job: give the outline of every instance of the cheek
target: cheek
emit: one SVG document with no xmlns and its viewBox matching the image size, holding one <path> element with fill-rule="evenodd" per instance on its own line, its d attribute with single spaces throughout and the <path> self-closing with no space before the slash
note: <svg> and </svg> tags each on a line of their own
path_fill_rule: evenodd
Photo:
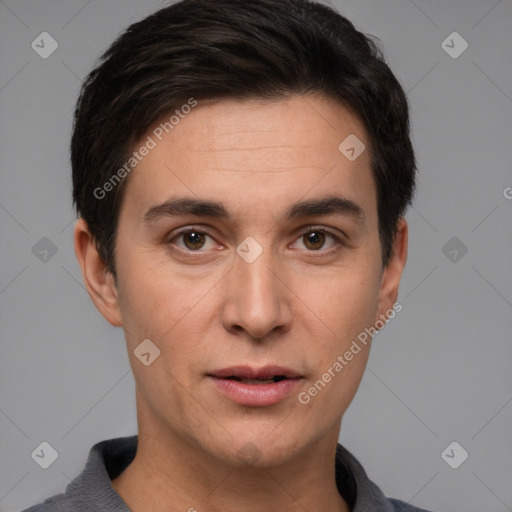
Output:
<svg viewBox="0 0 512 512">
<path fill-rule="evenodd" d="M 336 278 L 329 279 L 319 287 L 309 287 L 307 294 L 304 294 L 304 301 L 307 305 L 311 304 L 311 309 L 327 330 L 341 341 L 356 336 L 362 330 L 372 324 L 377 310 L 379 282 L 377 278 L 371 276 L 367 273 L 351 271 L 346 273 L 342 273 Z"/>
<path fill-rule="evenodd" d="M 183 317 L 190 308 L 188 302 L 191 294 L 186 294 L 177 281 L 173 282 L 172 275 L 166 275 L 153 269 L 148 269 L 147 265 L 134 259 L 125 260 L 119 270 L 119 302 L 123 320 L 123 325 L 130 342 L 135 343 L 140 339 L 147 338 L 153 339 L 160 346 L 159 340 L 166 331 L 172 330 L 174 325 Z"/>
<path fill-rule="evenodd" d="M 328 385 L 332 387 L 331 393 L 326 393 L 325 398 L 326 403 L 324 405 L 327 410 L 332 408 L 333 411 L 345 411 L 352 401 L 356 393 L 364 373 L 369 353 L 369 345 L 365 346 L 360 344 L 361 351 L 352 357 L 354 358 L 346 364 L 340 372 L 332 371 L 335 375 Z"/>
<path fill-rule="evenodd" d="M 332 411 L 334 420 L 339 411 L 344 411 L 355 395 L 367 363 L 371 341 L 365 330 L 373 325 L 378 303 L 379 275 L 366 268 L 358 272 L 352 267 L 350 272 L 340 272 L 337 279 L 331 279 L 315 289 L 309 288 L 312 293 L 307 296 L 310 304 L 314 301 L 314 305 L 311 309 L 315 311 L 316 316 L 312 321 L 316 326 L 311 336 L 322 342 L 316 343 L 314 350 L 309 352 L 308 359 L 313 362 L 314 374 L 311 391 L 315 397 L 311 404 L 315 410 Z"/>
<path fill-rule="evenodd" d="M 132 351 L 144 338 L 149 338 L 158 346 L 170 365 L 176 362 L 175 366 L 197 354 L 198 346 L 207 339 L 207 332 L 211 325 L 213 313 L 217 307 L 215 300 L 215 276 L 205 279 L 194 278 L 164 266 L 148 266 L 148 262 L 141 258 L 124 259 L 119 276 L 121 285 L 119 289 L 119 299 L 128 346 Z"/>
</svg>

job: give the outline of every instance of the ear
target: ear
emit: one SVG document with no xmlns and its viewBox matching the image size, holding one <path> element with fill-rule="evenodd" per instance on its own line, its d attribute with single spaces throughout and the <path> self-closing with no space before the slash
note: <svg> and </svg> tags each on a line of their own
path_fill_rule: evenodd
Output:
<svg viewBox="0 0 512 512">
<path fill-rule="evenodd" d="M 122 326 L 122 319 L 119 306 L 117 290 L 112 273 L 108 271 L 106 266 L 96 248 L 95 242 L 89 230 L 86 222 L 80 217 L 75 226 L 74 233 L 74 244 L 76 256 L 81 269 L 84 283 L 91 298 L 96 307 L 105 319 L 111 324 L 115 326 Z"/>
<path fill-rule="evenodd" d="M 397 301 L 399 286 L 403 270 L 407 259 L 408 241 L 408 226 L 405 218 L 400 218 L 397 228 L 392 247 L 392 253 L 388 263 L 382 272 L 381 287 L 379 292 L 378 307 L 376 321 L 381 318 L 380 315 L 386 315 L 386 311 L 393 310 L 393 306 Z"/>
</svg>

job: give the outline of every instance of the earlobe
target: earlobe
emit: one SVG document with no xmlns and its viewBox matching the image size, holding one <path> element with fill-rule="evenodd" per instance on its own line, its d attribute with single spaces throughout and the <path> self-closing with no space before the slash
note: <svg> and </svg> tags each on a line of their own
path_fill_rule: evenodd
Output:
<svg viewBox="0 0 512 512">
<path fill-rule="evenodd" d="M 96 307 L 105 319 L 111 324 L 115 326 L 122 326 L 122 320 L 118 299 L 117 289 L 112 275 L 108 270 L 97 250 L 94 240 L 89 230 L 86 222 L 80 217 L 75 226 L 74 233 L 74 244 L 76 256 L 82 272 L 83 281 L 90 296 Z"/>
<path fill-rule="evenodd" d="M 390 259 L 383 271 L 379 296 L 377 316 L 376 320 L 380 318 L 380 315 L 388 315 L 393 309 L 393 305 L 397 302 L 399 286 L 403 270 L 407 259 L 408 243 L 408 226 L 405 219 L 401 218 L 397 225 L 397 230 L 394 239 Z"/>
</svg>

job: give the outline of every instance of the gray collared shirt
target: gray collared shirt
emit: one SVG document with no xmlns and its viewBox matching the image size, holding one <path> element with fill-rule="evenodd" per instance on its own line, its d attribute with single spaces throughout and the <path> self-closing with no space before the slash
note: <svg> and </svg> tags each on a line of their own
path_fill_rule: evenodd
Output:
<svg viewBox="0 0 512 512">
<path fill-rule="evenodd" d="M 111 480 L 117 477 L 131 462 L 135 456 L 138 439 L 137 435 L 103 441 L 96 444 L 90 450 L 88 460 L 82 473 L 69 483 L 64 493 L 56 495 L 35 506 L 29 508 L 22 512 L 131 512 L 128 507 L 111 485 Z M 359 462 L 345 448 L 338 444 L 335 465 L 337 487 L 341 495 L 348 504 L 352 512 L 429 512 L 398 500 L 386 498 L 382 492 L 368 477 Z"/>
</svg>

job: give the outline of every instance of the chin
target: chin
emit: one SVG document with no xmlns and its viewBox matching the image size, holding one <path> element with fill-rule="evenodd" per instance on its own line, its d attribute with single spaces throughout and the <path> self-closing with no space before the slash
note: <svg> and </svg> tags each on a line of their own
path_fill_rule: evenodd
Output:
<svg viewBox="0 0 512 512">
<path fill-rule="evenodd" d="M 275 434 L 271 436 L 266 432 L 252 433 L 246 432 L 242 434 L 238 433 L 228 440 L 226 444 L 221 442 L 215 447 L 216 443 L 209 444 L 208 448 L 217 458 L 221 459 L 228 465 L 239 468 L 247 468 L 262 469 L 279 466 L 291 460 L 300 448 L 297 440 L 293 439 L 289 432 L 285 435 L 282 431 L 277 437 Z M 300 439 L 304 443 L 304 437 Z"/>
</svg>

